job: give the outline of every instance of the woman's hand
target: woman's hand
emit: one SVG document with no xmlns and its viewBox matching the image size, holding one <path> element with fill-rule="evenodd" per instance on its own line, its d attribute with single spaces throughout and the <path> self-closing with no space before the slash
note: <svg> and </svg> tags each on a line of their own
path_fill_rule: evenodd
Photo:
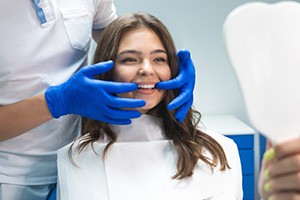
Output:
<svg viewBox="0 0 300 200">
<path fill-rule="evenodd" d="M 296 138 L 276 145 L 272 147 L 268 144 L 269 148 L 264 155 L 259 181 L 259 190 L 262 200 L 300 200 L 300 138 Z"/>
</svg>

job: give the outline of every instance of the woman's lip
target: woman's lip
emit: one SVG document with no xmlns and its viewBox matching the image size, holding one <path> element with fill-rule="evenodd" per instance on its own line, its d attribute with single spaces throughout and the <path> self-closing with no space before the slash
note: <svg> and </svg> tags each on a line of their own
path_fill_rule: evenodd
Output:
<svg viewBox="0 0 300 200">
<path fill-rule="evenodd" d="M 140 94 L 145 95 L 149 95 L 155 92 L 156 91 L 155 86 L 155 84 L 158 82 L 154 82 L 152 81 L 150 82 L 136 82 L 137 86 L 138 84 L 138 89 L 136 91 Z"/>
<path fill-rule="evenodd" d="M 135 90 L 139 93 L 145 95 L 149 95 L 155 92 L 157 90 L 153 88 L 148 88 L 146 89 L 141 89 Z"/>
</svg>

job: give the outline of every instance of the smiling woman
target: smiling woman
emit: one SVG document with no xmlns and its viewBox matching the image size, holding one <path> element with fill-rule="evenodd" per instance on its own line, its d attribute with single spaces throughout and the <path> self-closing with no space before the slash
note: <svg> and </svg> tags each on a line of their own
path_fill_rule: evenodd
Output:
<svg viewBox="0 0 300 200">
<path fill-rule="evenodd" d="M 178 73 L 178 64 L 175 47 L 172 38 L 167 29 L 157 18 L 145 13 L 138 13 L 125 15 L 118 18 L 107 27 L 97 41 L 98 45 L 95 55 L 94 62 L 113 60 L 116 66 L 110 71 L 95 77 L 100 80 L 136 83 L 138 87 L 136 91 L 119 94 L 117 96 L 128 98 L 142 99 L 146 101 L 146 105 L 139 109 L 143 114 L 141 118 L 132 120 L 132 124 L 124 126 L 108 124 L 87 118 L 83 118 L 82 135 L 77 141 L 58 151 L 58 198 L 65 200 L 71 199 L 136 200 L 164 200 L 207 199 L 238 200 L 242 199 L 241 169 L 237 147 L 233 141 L 218 134 L 197 128 L 200 118 L 200 113 L 191 108 L 182 123 L 178 122 L 171 111 L 167 109 L 168 103 L 178 94 L 178 90 L 162 90 L 155 87 L 157 83 L 176 77 Z"/>
<path fill-rule="evenodd" d="M 156 89 L 155 84 L 161 81 L 169 80 L 171 76 L 170 68 L 167 59 L 168 57 L 165 49 L 159 38 L 154 31 L 148 28 L 139 28 L 141 29 L 132 30 L 124 34 L 124 35 L 120 42 L 117 55 L 113 77 L 113 81 L 124 82 L 130 82 L 137 83 L 139 89 L 132 92 L 121 94 L 119 96 L 127 98 L 131 98 L 142 99 L 146 101 L 146 105 L 141 109 L 142 113 L 147 113 L 148 110 L 153 108 L 160 103 L 165 95 L 165 91 Z"/>
</svg>

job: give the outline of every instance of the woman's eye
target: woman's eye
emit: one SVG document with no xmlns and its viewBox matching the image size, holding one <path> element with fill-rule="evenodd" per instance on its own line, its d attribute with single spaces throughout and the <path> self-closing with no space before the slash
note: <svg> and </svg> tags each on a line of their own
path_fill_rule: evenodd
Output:
<svg viewBox="0 0 300 200">
<path fill-rule="evenodd" d="M 120 61 L 123 63 L 128 63 L 137 62 L 137 59 L 133 58 L 125 58 Z"/>
<path fill-rule="evenodd" d="M 165 58 L 161 57 L 157 58 L 155 58 L 154 61 L 157 62 L 166 62 L 167 60 Z"/>
</svg>

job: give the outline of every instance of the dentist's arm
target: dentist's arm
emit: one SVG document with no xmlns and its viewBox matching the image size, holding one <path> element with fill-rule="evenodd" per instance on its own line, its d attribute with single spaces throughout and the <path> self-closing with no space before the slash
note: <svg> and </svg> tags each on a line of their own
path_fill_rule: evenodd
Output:
<svg viewBox="0 0 300 200">
<path fill-rule="evenodd" d="M 53 119 L 48 109 L 44 96 L 44 94 L 42 94 L 8 105 L 0 106 L 0 141 L 6 140 L 17 136 L 25 132 L 38 126 L 51 119 Z"/>
<path fill-rule="evenodd" d="M 190 52 L 187 50 L 182 50 L 178 51 L 177 56 L 179 60 L 179 72 L 178 76 L 171 80 L 157 83 L 156 87 L 160 89 L 170 90 L 171 89 L 180 89 L 180 93 L 178 97 L 176 97 L 173 101 L 169 103 L 168 108 L 170 110 L 178 109 L 176 112 L 175 116 L 177 120 L 181 123 L 184 119 L 185 118 L 188 111 L 192 105 L 193 103 L 193 93 L 195 82 L 195 68 L 190 56 Z"/>
<path fill-rule="evenodd" d="M 0 107 L 0 141 L 12 138 L 21 134 L 53 118 L 57 118 L 69 114 L 75 114 L 87 117 L 93 119 L 113 124 L 127 124 L 131 123 L 131 118 L 138 118 L 141 114 L 139 111 L 131 110 L 120 110 L 123 108 L 133 108 L 145 106 L 145 101 L 136 99 L 128 99 L 116 97 L 115 94 L 132 91 L 137 89 L 137 85 L 133 83 L 119 83 L 99 80 L 95 80 L 93 77 L 98 74 L 105 73 L 113 67 L 113 61 L 108 61 L 106 62 L 100 63 L 82 68 L 67 81 L 61 85 L 49 87 L 44 94 L 32 97 L 10 105 Z"/>
</svg>

